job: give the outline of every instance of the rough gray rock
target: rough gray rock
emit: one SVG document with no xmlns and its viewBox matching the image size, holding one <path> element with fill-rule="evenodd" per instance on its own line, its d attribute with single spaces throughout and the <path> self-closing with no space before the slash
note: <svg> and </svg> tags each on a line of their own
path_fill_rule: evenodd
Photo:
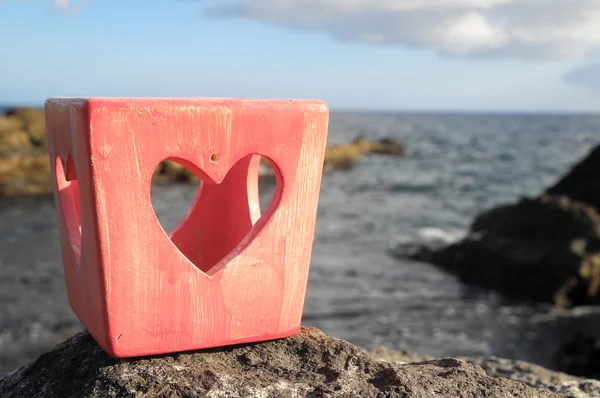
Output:
<svg viewBox="0 0 600 398">
<path fill-rule="evenodd" d="M 522 361 L 491 357 L 466 357 L 461 359 L 484 370 L 488 376 L 508 379 L 521 382 L 535 388 L 544 389 L 555 392 L 566 398 L 600 398 L 600 381 L 580 378 L 560 372 L 549 370 L 537 365 Z M 394 351 L 384 347 L 377 347 L 370 351 L 373 356 L 381 360 L 396 363 L 408 363 L 418 361 L 431 361 L 433 356 L 411 353 L 404 351 Z"/>
<path fill-rule="evenodd" d="M 520 381 L 536 388 L 548 389 L 548 390 L 559 393 L 564 397 L 573 398 L 600 398 L 600 381 L 579 378 L 559 372 L 555 372 L 536 365 L 521 361 L 490 357 L 488 358 L 464 358 L 467 362 L 482 367 L 489 376 L 507 378 L 513 380 Z"/>
<path fill-rule="evenodd" d="M 449 358 L 402 364 L 379 360 L 365 351 L 345 341 L 329 337 L 314 328 L 302 328 L 299 333 L 291 338 L 257 344 L 148 358 L 119 360 L 108 357 L 87 332 L 78 334 L 26 366 L 0 380 L 0 396 L 7 398 L 20 397 L 36 398 L 53 397 L 276 397 L 473 397 L 565 397 L 547 390 L 533 388 L 521 382 L 488 376 L 482 368 L 459 359 Z"/>
</svg>

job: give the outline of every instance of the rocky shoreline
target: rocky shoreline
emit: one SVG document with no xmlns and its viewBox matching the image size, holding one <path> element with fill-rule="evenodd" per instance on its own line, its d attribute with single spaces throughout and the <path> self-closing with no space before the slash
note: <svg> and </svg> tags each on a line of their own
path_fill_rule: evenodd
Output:
<svg viewBox="0 0 600 398">
<path fill-rule="evenodd" d="M 202 396 L 227 397 L 444 397 L 561 397 L 565 398 L 600 397 L 600 382 L 570 376 L 523 362 L 494 358 L 432 358 L 380 348 L 369 352 L 342 340 L 329 337 L 316 328 L 302 327 L 298 334 L 290 338 L 261 343 L 145 358 L 115 359 L 108 356 L 87 332 L 79 333 L 24 367 L 0 379 L 0 395 L 7 398 L 18 397 L 196 397 Z"/>
<path fill-rule="evenodd" d="M 0 197 L 12 197 L 42 195 L 52 195 L 52 184 L 50 164 L 45 128 L 45 119 L 43 110 L 31 108 L 17 108 L 7 111 L 4 116 L 0 116 Z M 385 155 L 400 157 L 405 156 L 406 150 L 401 143 L 393 139 L 385 138 L 373 141 L 360 137 L 351 142 L 346 144 L 328 146 L 325 153 L 324 170 L 347 169 L 352 168 L 361 157 L 372 154 Z M 200 178 L 177 162 L 165 160 L 159 164 L 153 176 L 152 183 L 198 183 Z M 264 157 L 261 162 L 260 177 L 271 178 L 275 175 Z"/>
</svg>

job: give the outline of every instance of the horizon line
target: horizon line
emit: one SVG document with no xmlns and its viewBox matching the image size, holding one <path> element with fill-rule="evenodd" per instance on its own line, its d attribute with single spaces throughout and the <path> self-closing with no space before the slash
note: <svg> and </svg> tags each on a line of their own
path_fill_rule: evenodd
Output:
<svg viewBox="0 0 600 398">
<path fill-rule="evenodd" d="M 511 109 L 458 109 L 412 108 L 370 108 L 342 107 L 330 106 L 330 113 L 379 114 L 401 114 L 408 115 L 412 114 L 443 115 L 529 115 L 545 115 L 549 116 L 554 115 L 563 115 L 567 116 L 574 115 L 600 115 L 600 109 L 596 111 L 592 110 L 567 110 L 563 109 L 545 110 L 527 109 L 523 110 Z M 44 102 L 38 105 L 34 105 L 30 103 L 0 103 L 0 110 L 8 110 L 16 108 L 27 108 L 44 109 Z"/>
</svg>

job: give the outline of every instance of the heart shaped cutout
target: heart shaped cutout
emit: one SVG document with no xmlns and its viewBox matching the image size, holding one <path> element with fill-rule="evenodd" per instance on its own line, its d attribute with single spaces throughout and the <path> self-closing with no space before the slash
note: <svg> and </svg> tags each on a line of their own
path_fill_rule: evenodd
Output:
<svg viewBox="0 0 600 398">
<path fill-rule="evenodd" d="M 75 164 L 72 156 L 69 154 L 65 163 L 58 155 L 55 160 L 55 171 L 59 204 L 72 249 L 73 261 L 77 267 L 80 263 L 82 234 L 81 221 L 81 213 L 79 189 Z"/>
<path fill-rule="evenodd" d="M 202 179 L 203 172 L 188 161 L 171 157 L 160 163 L 154 175 L 159 181 L 161 175 L 170 175 L 170 180 L 199 181 L 199 186 L 194 198 L 188 185 L 172 185 L 154 184 L 151 189 L 152 204 L 155 214 L 165 233 L 179 251 L 184 256 L 201 271 L 210 276 L 220 268 L 218 264 L 231 255 L 238 254 L 248 246 L 273 213 L 278 205 L 282 189 L 281 173 L 270 159 L 269 163 L 276 177 L 274 181 L 259 182 L 260 155 L 255 154 L 246 156 L 233 165 L 221 183 L 215 184 Z M 219 154 L 213 154 L 210 162 L 219 162 Z M 175 218 L 181 219 L 171 231 Z"/>
</svg>

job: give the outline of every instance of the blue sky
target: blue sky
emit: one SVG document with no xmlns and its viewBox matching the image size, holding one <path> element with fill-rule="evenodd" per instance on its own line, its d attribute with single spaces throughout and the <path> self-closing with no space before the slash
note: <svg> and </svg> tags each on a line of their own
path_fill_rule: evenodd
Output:
<svg viewBox="0 0 600 398">
<path fill-rule="evenodd" d="M 246 0 L 234 1 L 154 0 L 140 1 L 92 0 L 81 2 L 30 0 L 0 0 L 0 105 L 41 105 L 46 97 L 57 96 L 251 97 L 258 98 L 317 98 L 326 100 L 332 109 L 446 111 L 558 111 L 597 112 L 600 108 L 599 52 L 600 8 L 578 0 L 570 0 L 576 9 L 534 9 L 540 0 L 423 0 L 345 0 Z M 525 10 L 529 10 L 534 20 L 524 20 Z M 539 13 L 548 10 L 548 18 L 540 20 Z M 439 6 L 454 2 L 454 9 Z"/>
</svg>

